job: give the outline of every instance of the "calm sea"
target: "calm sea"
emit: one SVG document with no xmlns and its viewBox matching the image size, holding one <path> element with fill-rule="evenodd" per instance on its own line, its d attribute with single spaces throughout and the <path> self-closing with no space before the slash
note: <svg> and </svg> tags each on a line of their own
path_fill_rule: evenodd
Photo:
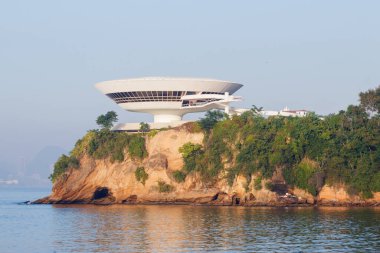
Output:
<svg viewBox="0 0 380 253">
<path fill-rule="evenodd" d="M 259 208 L 225 207 L 165 206 L 123 206 L 119 205 L 107 206 L 77 205 L 22 205 L 18 202 L 34 199 L 48 195 L 50 189 L 18 189 L 0 188 L 0 253 L 13 252 L 201 252 L 205 251 L 280 252 L 380 252 L 380 208 Z"/>
</svg>

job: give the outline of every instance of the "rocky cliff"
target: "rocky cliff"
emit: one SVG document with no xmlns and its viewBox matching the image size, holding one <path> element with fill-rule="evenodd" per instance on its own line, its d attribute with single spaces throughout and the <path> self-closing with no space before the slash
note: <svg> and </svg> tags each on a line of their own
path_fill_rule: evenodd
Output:
<svg viewBox="0 0 380 253">
<path fill-rule="evenodd" d="M 282 176 L 281 169 L 276 170 L 272 178 L 258 181 L 259 174 L 253 175 L 249 178 L 239 175 L 235 178 L 232 184 L 227 182 L 226 177 L 221 174 L 212 184 L 204 182 L 198 173 L 189 173 L 183 182 L 179 182 L 173 176 L 173 172 L 181 170 L 184 164 L 179 148 L 186 143 L 202 144 L 204 138 L 203 133 L 192 133 L 184 128 L 161 131 L 151 137 L 146 136 L 146 148 L 148 155 L 143 159 L 134 159 L 125 151 L 124 160 L 120 162 L 113 162 L 109 159 L 97 159 L 85 154 L 79 158 L 79 168 L 70 168 L 54 182 L 51 195 L 33 203 L 72 203 L 119 204 L 154 203 L 177 204 L 233 205 L 256 206 L 260 205 L 273 206 L 312 205 L 380 205 L 380 192 L 375 193 L 372 199 L 364 199 L 357 195 L 348 194 L 344 185 L 323 186 L 316 197 L 304 190 L 288 186 Z M 147 176 L 145 181 L 138 180 L 136 174 L 137 168 L 143 168 Z"/>
</svg>

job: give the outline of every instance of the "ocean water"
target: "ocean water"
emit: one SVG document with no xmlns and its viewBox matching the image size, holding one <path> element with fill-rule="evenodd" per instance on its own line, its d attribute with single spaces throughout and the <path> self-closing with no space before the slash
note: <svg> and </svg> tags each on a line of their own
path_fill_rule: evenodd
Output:
<svg viewBox="0 0 380 253">
<path fill-rule="evenodd" d="M 175 206 L 159 206 L 151 205 L 125 206 L 121 205 L 105 206 L 81 205 L 25 205 L 18 202 L 35 199 L 48 195 L 50 189 L 16 189 L 8 187 L 0 189 L 0 253 L 15 252 L 202 252 L 206 251 L 253 252 L 380 252 L 380 208 L 260 208 L 226 207 Z"/>
</svg>

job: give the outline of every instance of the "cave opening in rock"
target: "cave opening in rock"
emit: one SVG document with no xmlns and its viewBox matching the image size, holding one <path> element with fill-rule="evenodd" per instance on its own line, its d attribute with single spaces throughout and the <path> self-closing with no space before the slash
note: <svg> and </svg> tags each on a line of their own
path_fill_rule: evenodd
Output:
<svg viewBox="0 0 380 253">
<path fill-rule="evenodd" d="M 93 199 L 95 200 L 104 198 L 109 196 L 109 189 L 106 187 L 100 187 L 96 189 L 93 195 Z"/>
<path fill-rule="evenodd" d="M 216 201 L 218 199 L 219 195 L 219 193 L 215 194 L 212 198 L 212 201 Z"/>
<path fill-rule="evenodd" d="M 270 190 L 273 192 L 277 193 L 279 195 L 285 195 L 288 191 L 288 186 L 286 184 L 280 183 L 274 183 L 271 188 Z"/>
<path fill-rule="evenodd" d="M 236 196 L 234 203 L 235 205 L 239 205 L 240 203 L 240 198 L 237 198 Z"/>
</svg>

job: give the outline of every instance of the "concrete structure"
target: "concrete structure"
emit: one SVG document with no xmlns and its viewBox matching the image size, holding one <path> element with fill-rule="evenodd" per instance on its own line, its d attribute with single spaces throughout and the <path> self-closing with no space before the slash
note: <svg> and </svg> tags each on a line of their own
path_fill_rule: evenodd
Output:
<svg viewBox="0 0 380 253">
<path fill-rule="evenodd" d="M 109 97 L 121 107 L 126 110 L 134 112 L 142 112 L 154 115 L 154 123 L 151 124 L 151 128 L 174 126 L 184 123 L 182 116 L 188 113 L 207 111 L 213 109 L 223 109 L 226 113 L 230 113 L 230 103 L 236 101 L 241 101 L 241 97 L 231 95 L 243 86 L 241 84 L 225 81 L 209 79 L 181 78 L 155 77 L 126 79 L 101 82 L 96 84 L 96 88 Z M 120 124 L 113 129 L 116 130 L 123 130 L 132 131 L 137 126 L 129 124 Z"/>
<path fill-rule="evenodd" d="M 292 110 L 287 107 L 285 107 L 285 108 L 279 111 L 265 110 L 260 111 L 259 114 L 264 117 L 276 116 L 293 117 L 304 117 L 310 112 L 306 110 Z M 232 113 L 239 115 L 240 115 L 245 112 L 251 110 L 249 109 L 243 108 L 239 108 L 237 109 L 233 109 Z"/>
<path fill-rule="evenodd" d="M 285 107 L 285 108 L 279 111 L 262 111 L 262 115 L 265 116 L 277 116 L 294 117 L 303 117 L 305 116 L 310 112 L 306 110 L 291 110 L 287 107 Z"/>
<path fill-rule="evenodd" d="M 208 111 L 214 109 L 224 110 L 227 114 L 231 115 L 235 114 L 239 115 L 248 110 L 243 108 L 230 108 L 230 102 L 241 101 L 241 97 L 232 95 L 244 85 L 226 81 L 207 79 L 160 77 L 148 77 L 144 78 L 127 79 L 108 81 L 97 83 L 96 86 L 101 92 L 110 98 L 126 111 L 149 113 L 154 116 L 154 123 L 148 123 L 151 129 L 157 129 L 169 127 L 175 127 L 187 122 L 182 120 L 182 116 L 188 113 Z M 260 114 L 265 117 L 274 116 L 299 117 L 303 117 L 307 115 L 308 111 L 304 110 L 290 110 L 286 107 L 280 111 L 261 111 Z M 123 123 L 115 126 L 112 130 L 136 132 L 140 129 L 140 123 Z"/>
</svg>

